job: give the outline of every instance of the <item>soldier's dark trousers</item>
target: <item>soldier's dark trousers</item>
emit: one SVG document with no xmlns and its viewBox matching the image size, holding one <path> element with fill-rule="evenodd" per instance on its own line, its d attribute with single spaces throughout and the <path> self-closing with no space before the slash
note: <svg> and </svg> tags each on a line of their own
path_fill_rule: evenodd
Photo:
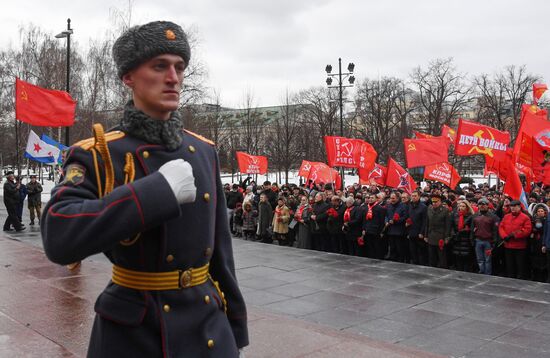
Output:
<svg viewBox="0 0 550 358">
<path fill-rule="evenodd" d="M 447 268 L 447 262 L 445 252 L 445 250 L 440 250 L 438 245 L 429 245 L 429 265 L 433 267 L 446 268 Z"/>
<path fill-rule="evenodd" d="M 17 209 L 16 206 L 12 205 L 7 205 L 6 203 L 6 207 L 8 214 L 8 216 L 5 221 L 3 228 L 4 231 L 8 231 L 12 225 L 17 230 L 21 230 L 22 226 L 17 213 Z"/>
<path fill-rule="evenodd" d="M 40 222 L 41 212 L 41 206 L 39 205 L 29 205 L 28 209 L 29 207 L 30 220 L 33 224 L 34 223 L 35 217 L 35 211 L 36 213 L 36 217 L 38 218 L 38 222 Z"/>
</svg>

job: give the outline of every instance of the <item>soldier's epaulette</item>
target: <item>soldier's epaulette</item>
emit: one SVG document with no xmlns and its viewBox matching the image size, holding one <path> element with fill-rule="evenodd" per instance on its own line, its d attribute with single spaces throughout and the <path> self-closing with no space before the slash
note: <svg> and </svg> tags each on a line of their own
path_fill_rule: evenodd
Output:
<svg viewBox="0 0 550 358">
<path fill-rule="evenodd" d="M 95 144 L 95 139 L 96 138 L 92 137 L 80 141 L 74 144 L 74 146 L 78 146 L 85 150 L 88 150 L 92 148 Z M 106 142 L 108 142 L 120 139 L 124 137 L 125 133 L 121 131 L 113 131 L 105 134 L 105 138 Z"/>
<path fill-rule="evenodd" d="M 195 137 L 200 140 L 205 142 L 213 146 L 215 146 L 215 143 L 212 141 L 200 135 L 190 131 L 186 129 L 184 129 L 184 133 L 185 132 Z"/>
</svg>

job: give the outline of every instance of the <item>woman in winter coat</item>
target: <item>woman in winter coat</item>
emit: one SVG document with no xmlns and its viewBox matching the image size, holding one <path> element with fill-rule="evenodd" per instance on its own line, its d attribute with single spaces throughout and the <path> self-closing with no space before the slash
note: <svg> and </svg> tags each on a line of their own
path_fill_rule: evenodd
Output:
<svg viewBox="0 0 550 358">
<path fill-rule="evenodd" d="M 311 236 L 309 224 L 310 217 L 312 210 L 308 202 L 308 198 L 305 196 L 300 196 L 300 204 L 296 210 L 294 217 L 297 223 L 295 229 L 297 233 L 296 235 L 297 247 L 304 249 L 311 249 Z"/>
<path fill-rule="evenodd" d="M 289 242 L 287 239 L 287 235 L 289 230 L 288 226 L 290 221 L 290 212 L 289 208 L 285 204 L 285 199 L 281 196 L 277 201 L 277 205 L 274 211 L 273 221 L 272 225 L 273 227 L 274 239 L 278 240 L 279 246 L 288 246 Z"/>
<path fill-rule="evenodd" d="M 456 270 L 461 271 L 472 271 L 473 261 L 473 245 L 470 239 L 470 231 L 472 227 L 471 222 L 472 216 L 474 212 L 468 201 L 464 200 L 458 203 L 457 208 L 452 217 L 452 234 L 453 250 L 452 248 Z"/>
<path fill-rule="evenodd" d="M 531 278 L 536 281 L 546 282 L 547 278 L 547 273 L 546 256 L 542 249 L 543 245 L 543 234 L 546 229 L 547 218 L 549 208 L 543 203 L 534 205 L 529 210 L 532 217 L 532 231 L 528 241 L 528 249 L 530 261 L 531 274 Z"/>
<path fill-rule="evenodd" d="M 245 201 L 243 206 L 242 219 L 242 226 L 243 236 L 245 240 L 253 240 L 255 235 L 256 228 L 257 222 L 257 211 L 253 210 L 252 206 L 251 201 Z"/>
</svg>

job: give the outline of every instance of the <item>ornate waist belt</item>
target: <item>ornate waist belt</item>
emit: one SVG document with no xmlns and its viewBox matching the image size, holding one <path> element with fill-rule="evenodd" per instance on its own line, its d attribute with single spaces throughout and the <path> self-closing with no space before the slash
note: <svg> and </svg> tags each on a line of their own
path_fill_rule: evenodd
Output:
<svg viewBox="0 0 550 358">
<path fill-rule="evenodd" d="M 113 265 L 112 272 L 112 281 L 116 284 L 125 287 L 140 290 L 171 290 L 187 288 L 203 284 L 210 278 L 209 271 L 209 262 L 201 267 L 184 270 L 178 270 L 163 272 L 145 272 L 132 270 L 115 265 Z"/>
</svg>

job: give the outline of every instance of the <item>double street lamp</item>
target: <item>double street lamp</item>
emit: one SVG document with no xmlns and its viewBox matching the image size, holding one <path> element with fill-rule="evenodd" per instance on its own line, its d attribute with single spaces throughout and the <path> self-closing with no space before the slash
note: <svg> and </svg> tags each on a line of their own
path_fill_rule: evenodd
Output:
<svg viewBox="0 0 550 358">
<path fill-rule="evenodd" d="M 349 63 L 347 68 L 348 72 L 342 73 L 342 62 L 340 57 L 338 60 L 338 73 L 332 73 L 332 65 L 327 65 L 325 69 L 328 77 L 327 77 L 326 81 L 328 88 L 338 88 L 339 97 L 338 98 L 339 102 L 340 130 L 340 136 L 343 136 L 343 89 L 347 87 L 353 87 L 355 81 L 355 77 L 353 75 L 354 67 L 355 67 L 354 63 Z M 336 85 L 332 85 L 334 76 L 337 80 Z M 345 84 L 344 82 L 347 78 L 349 84 Z"/>
<path fill-rule="evenodd" d="M 54 36 L 57 38 L 67 38 L 66 64 L 66 92 L 69 93 L 70 89 L 70 37 L 73 33 L 73 30 L 70 25 L 71 22 L 70 17 L 67 21 L 67 29 Z M 69 129 L 69 125 L 65 129 L 65 145 L 70 147 Z"/>
<path fill-rule="evenodd" d="M 326 83 L 329 88 L 338 88 L 338 92 L 340 127 L 340 136 L 344 136 L 343 129 L 343 89 L 347 87 L 353 87 L 355 80 L 353 73 L 355 65 L 351 62 L 349 63 L 347 68 L 348 72 L 342 72 L 342 61 L 340 57 L 338 60 L 338 73 L 332 73 L 332 65 L 328 64 L 325 69 L 327 76 Z M 344 170 L 341 166 L 341 171 L 342 185 L 341 189 L 344 190 Z M 337 78 L 337 83 L 333 86 L 333 78 Z M 344 82 L 347 78 L 348 84 Z"/>
</svg>

